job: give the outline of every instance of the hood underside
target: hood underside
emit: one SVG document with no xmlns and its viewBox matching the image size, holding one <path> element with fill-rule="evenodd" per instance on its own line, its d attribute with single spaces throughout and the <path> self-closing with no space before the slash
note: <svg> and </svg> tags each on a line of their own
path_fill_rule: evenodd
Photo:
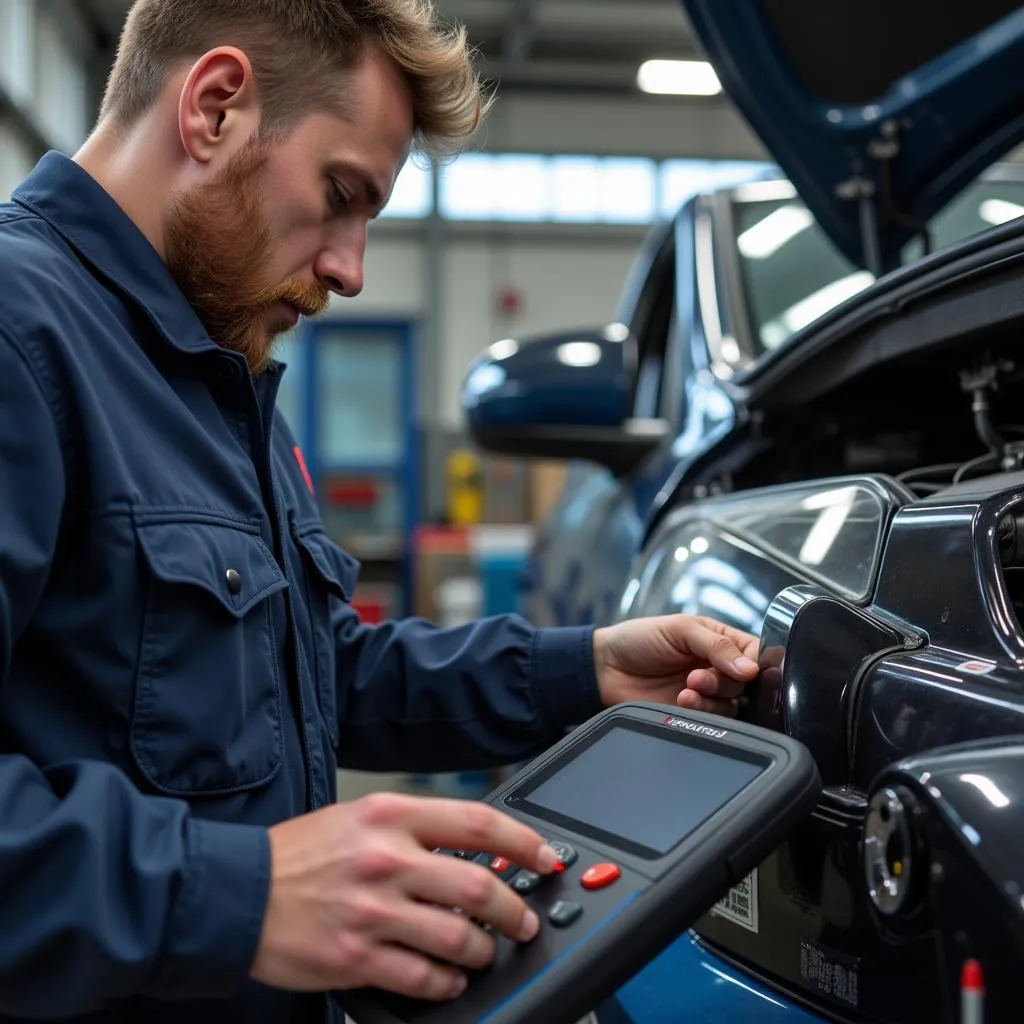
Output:
<svg viewBox="0 0 1024 1024">
<path fill-rule="evenodd" d="M 858 265 L 877 274 L 898 265 L 900 251 L 960 191 L 1024 139 L 1024 9 L 1017 0 L 979 0 L 938 6 L 933 0 L 803 0 L 681 0 L 696 34 L 727 92 L 841 252 Z"/>
</svg>

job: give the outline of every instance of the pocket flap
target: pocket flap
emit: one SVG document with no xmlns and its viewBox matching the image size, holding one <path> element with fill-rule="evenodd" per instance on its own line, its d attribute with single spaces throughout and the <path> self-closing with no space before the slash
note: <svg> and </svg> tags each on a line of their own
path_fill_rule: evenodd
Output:
<svg viewBox="0 0 1024 1024">
<path fill-rule="evenodd" d="M 188 522 L 175 521 L 138 524 L 135 531 L 152 572 L 164 582 L 199 587 L 215 598 L 227 612 L 240 618 L 257 603 L 288 585 L 270 551 L 258 534 L 244 527 L 206 521 Z"/>
<path fill-rule="evenodd" d="M 362 565 L 355 559 L 331 541 L 319 523 L 308 526 L 294 528 L 295 541 L 307 554 L 317 573 L 327 585 L 329 589 L 346 601 L 350 601 L 356 586 Z"/>
</svg>

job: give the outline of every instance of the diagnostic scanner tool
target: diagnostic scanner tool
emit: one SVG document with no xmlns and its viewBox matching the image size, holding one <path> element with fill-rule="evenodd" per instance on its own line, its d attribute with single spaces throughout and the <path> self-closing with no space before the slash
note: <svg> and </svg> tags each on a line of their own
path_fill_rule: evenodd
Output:
<svg viewBox="0 0 1024 1024">
<path fill-rule="evenodd" d="M 469 972 L 470 984 L 458 999 L 433 1003 L 364 988 L 341 995 L 347 1014 L 361 1024 L 573 1024 L 632 977 L 751 871 L 813 810 L 822 790 L 817 768 L 806 748 L 789 737 L 752 724 L 656 704 L 628 703 L 600 712 L 487 796 L 484 801 L 536 829 L 558 851 L 561 869 L 545 877 L 483 852 L 442 850 L 437 854 L 475 860 L 496 873 L 538 912 L 542 929 L 531 942 L 517 944 L 497 934 L 494 963 L 482 971 Z"/>
</svg>

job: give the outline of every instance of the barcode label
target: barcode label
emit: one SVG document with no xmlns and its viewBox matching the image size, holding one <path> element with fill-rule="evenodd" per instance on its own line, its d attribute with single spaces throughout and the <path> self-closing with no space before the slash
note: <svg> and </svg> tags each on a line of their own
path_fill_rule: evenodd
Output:
<svg viewBox="0 0 1024 1024">
<path fill-rule="evenodd" d="M 829 948 L 805 939 L 801 944 L 800 961 L 800 975 L 806 984 L 819 993 L 856 1008 L 859 1004 L 859 958 Z"/>
<path fill-rule="evenodd" d="M 754 933 L 758 933 L 758 887 L 757 868 L 735 886 L 717 903 L 711 909 L 711 913 L 729 920 Z"/>
</svg>

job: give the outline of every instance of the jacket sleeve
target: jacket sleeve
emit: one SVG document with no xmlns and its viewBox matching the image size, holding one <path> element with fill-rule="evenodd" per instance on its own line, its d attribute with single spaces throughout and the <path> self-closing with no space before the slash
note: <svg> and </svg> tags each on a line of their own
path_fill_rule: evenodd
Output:
<svg viewBox="0 0 1024 1024">
<path fill-rule="evenodd" d="M 0 329 L 0 767 L 0 1017 L 52 1019 L 84 1014 L 120 997 L 143 994 L 158 998 L 216 997 L 234 990 L 246 977 L 257 945 L 269 886 L 269 841 L 264 829 L 194 819 L 184 802 L 145 796 L 112 764 L 80 761 L 40 767 L 21 752 L 3 717 L 3 686 L 17 641 L 27 628 L 44 589 L 58 536 L 66 486 L 58 403 L 47 401 L 49 383 L 43 363 L 18 349 Z"/>
<path fill-rule="evenodd" d="M 350 607 L 337 605 L 333 629 L 337 644 L 339 731 L 339 760 L 343 766 L 357 769 L 428 772 L 503 766 L 540 753 L 563 735 L 565 730 L 590 718 L 601 709 L 593 663 L 593 627 L 537 629 L 518 616 L 496 616 L 456 628 L 442 628 L 418 618 L 374 626 L 361 626 Z"/>
</svg>

